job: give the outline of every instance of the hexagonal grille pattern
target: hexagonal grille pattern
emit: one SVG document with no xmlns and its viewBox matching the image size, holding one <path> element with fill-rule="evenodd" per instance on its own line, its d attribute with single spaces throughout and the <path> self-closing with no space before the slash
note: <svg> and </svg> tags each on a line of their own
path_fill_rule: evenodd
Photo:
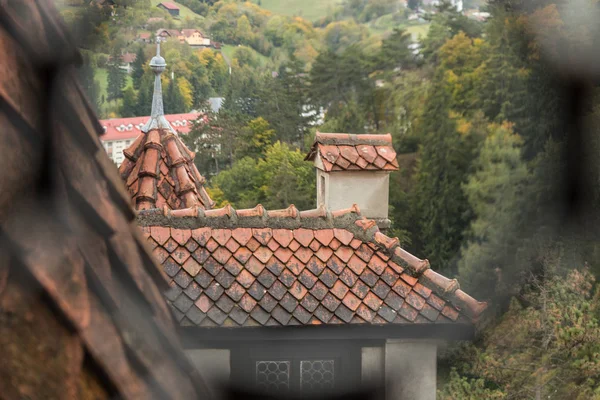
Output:
<svg viewBox="0 0 600 400">
<path fill-rule="evenodd" d="M 256 361 L 256 386 L 260 389 L 270 393 L 285 391 L 289 390 L 290 382 L 290 361 Z"/>
<path fill-rule="evenodd" d="M 335 379 L 334 360 L 312 360 L 308 361 L 300 361 L 300 381 L 301 389 L 304 390 L 311 391 L 325 389 L 333 389 Z"/>
</svg>

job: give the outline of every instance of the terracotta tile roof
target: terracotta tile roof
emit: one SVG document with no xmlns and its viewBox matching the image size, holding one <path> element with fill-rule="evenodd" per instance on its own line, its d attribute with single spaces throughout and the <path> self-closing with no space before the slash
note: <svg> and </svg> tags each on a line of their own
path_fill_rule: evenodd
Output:
<svg viewBox="0 0 600 400">
<path fill-rule="evenodd" d="M 151 36 L 152 35 L 148 32 L 143 32 L 139 33 L 138 37 L 141 39 L 149 39 Z"/>
<path fill-rule="evenodd" d="M 51 0 L 19 2 L 1 0 L 0 41 L 4 56 L 0 60 L 0 119 L 3 129 L 0 138 L 0 306 L 2 317 L 0 334 L 3 347 L 0 377 L 3 398 L 121 398 L 126 399 L 155 398 L 166 392 L 171 399 L 212 398 L 202 380 L 185 356 L 179 344 L 173 319 L 161 293 L 167 286 L 135 224 L 133 211 L 116 169 L 103 150 L 99 140 L 101 128 L 76 79 L 77 52 Z"/>
<path fill-rule="evenodd" d="M 194 163 L 195 154 L 189 150 L 177 135 L 166 129 L 154 129 L 145 134 L 141 134 L 130 147 L 124 150 L 125 159 L 119 169 L 122 178 L 125 182 L 130 194 L 135 208 L 139 210 L 155 208 L 165 208 L 174 210 L 192 207 L 199 207 L 203 209 L 211 209 L 214 203 L 210 198 L 204 187 L 205 179 L 199 172 Z"/>
<path fill-rule="evenodd" d="M 197 32 L 200 33 L 201 36 L 204 36 L 202 32 L 200 30 L 196 29 L 182 29 L 180 33 L 186 37 L 189 37 L 193 35 L 193 34 Z"/>
<path fill-rule="evenodd" d="M 316 166 L 326 172 L 334 171 L 351 170 L 375 170 L 394 171 L 399 169 L 395 151 L 392 145 L 392 139 L 390 134 L 382 135 L 362 134 L 364 135 L 345 134 L 323 133 L 317 132 L 314 143 L 306 159 L 313 161 L 318 157 L 319 161 Z"/>
<path fill-rule="evenodd" d="M 135 53 L 131 53 L 127 52 L 126 53 L 121 55 L 121 58 L 122 62 L 128 64 L 132 63 L 136 60 L 137 56 Z"/>
<path fill-rule="evenodd" d="M 99 120 L 104 130 L 104 134 L 100 137 L 104 141 L 117 140 L 122 140 L 136 138 L 142 133 L 142 129 L 150 117 L 146 116 L 140 117 L 119 118 Z M 203 114 L 197 113 L 183 113 L 181 114 L 171 114 L 165 115 L 165 118 L 176 131 L 181 134 L 188 134 L 194 122 Z"/>
<path fill-rule="evenodd" d="M 159 6 L 161 5 L 168 9 L 173 10 L 179 10 L 179 7 L 173 3 L 169 2 L 163 2 L 159 4 Z"/>
<path fill-rule="evenodd" d="M 299 212 L 293 206 L 284 210 L 266 211 L 260 205 L 253 209 L 234 210 L 230 207 L 207 211 L 192 209 L 172 211 L 151 210 L 140 212 L 138 218 L 156 259 L 162 266 L 172 288 L 165 294 L 182 326 L 247 326 L 343 324 L 414 324 L 474 322 L 486 307 L 460 290 L 456 280 L 447 279 L 430 269 L 428 261 L 419 259 L 403 250 L 396 239 L 388 237 L 379 231 L 374 221 L 361 218 L 357 207 L 329 213 L 322 209 Z"/>
<path fill-rule="evenodd" d="M 158 29 L 157 31 L 157 35 L 161 35 L 164 33 L 168 34 L 171 37 L 177 38 L 180 34 L 180 31 L 176 29 L 166 29 L 162 28 L 164 29 Z"/>
</svg>

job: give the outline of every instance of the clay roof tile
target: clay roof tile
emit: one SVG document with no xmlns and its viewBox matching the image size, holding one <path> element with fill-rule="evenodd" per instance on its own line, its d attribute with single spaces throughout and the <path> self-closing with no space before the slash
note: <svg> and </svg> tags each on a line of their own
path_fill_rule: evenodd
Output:
<svg viewBox="0 0 600 400">
<path fill-rule="evenodd" d="M 212 208 L 214 204 L 203 186 L 205 180 L 199 173 L 193 163 L 193 155 L 177 135 L 165 129 L 154 129 L 146 133 L 142 133 L 130 147 L 124 151 L 127 159 L 120 167 L 121 176 L 127 183 L 130 195 L 137 209 L 146 209 L 155 207 L 166 206 L 172 211 L 180 208 L 199 207 L 207 210 Z M 151 176 L 153 180 L 146 180 L 140 183 L 136 191 L 135 180 L 131 176 L 136 173 L 140 176 Z M 161 196 L 149 195 L 159 190 L 161 184 Z M 168 164 L 161 163 L 164 159 L 168 160 Z"/>
<path fill-rule="evenodd" d="M 223 215 L 227 209 L 203 211 L 196 207 L 199 217 L 185 221 L 172 211 L 165 218 L 172 227 L 169 231 L 153 226 L 145 232 L 152 242 L 157 259 L 188 297 L 206 294 L 214 303 L 201 305 L 210 311 L 216 306 L 211 323 L 220 326 L 246 326 L 278 324 L 351 323 L 403 324 L 420 323 L 438 323 L 441 315 L 447 323 L 463 323 L 476 320 L 486 307 L 458 289 L 457 282 L 431 271 L 427 260 L 421 260 L 400 248 L 398 240 L 381 233 L 374 222 L 361 217 L 358 212 L 341 212 L 339 218 L 331 218 L 323 209 L 301 212 L 290 220 L 286 210 L 265 211 L 262 207 L 237 212 L 229 207 L 230 219 L 212 218 L 211 214 Z M 199 308 L 172 293 L 167 299 L 177 308 Z M 185 322 L 204 326 L 206 320 L 193 313 Z M 153 214 L 153 223 L 160 223 L 159 214 L 152 210 L 140 212 L 140 217 Z M 233 311 L 240 309 L 250 314 L 252 318 L 234 318 Z M 199 309 L 196 313 L 208 313 Z M 192 287 L 192 280 L 198 284 Z"/>
<path fill-rule="evenodd" d="M 396 160 L 396 154 L 392 146 L 391 135 L 372 135 L 368 134 L 362 135 L 323 133 L 318 132 L 315 138 L 315 141 L 309 153 L 306 157 L 307 160 L 314 160 L 319 154 L 322 164 L 322 169 L 327 172 L 333 171 L 356 170 L 375 170 L 392 171 L 398 169 L 398 164 Z"/>
</svg>

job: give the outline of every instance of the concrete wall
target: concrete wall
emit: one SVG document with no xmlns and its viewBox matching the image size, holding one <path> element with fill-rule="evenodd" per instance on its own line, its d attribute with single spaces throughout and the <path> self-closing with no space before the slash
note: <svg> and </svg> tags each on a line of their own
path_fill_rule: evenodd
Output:
<svg viewBox="0 0 600 400">
<path fill-rule="evenodd" d="M 354 204 L 358 205 L 363 216 L 376 219 L 381 218 L 388 218 L 389 196 L 389 172 L 371 171 L 336 171 L 328 173 L 317 169 L 317 205 L 324 204 L 329 210 L 336 210 L 348 208 Z"/>
<path fill-rule="evenodd" d="M 385 347 L 386 400 L 436 400 L 437 361 L 437 343 L 433 342 L 414 340 L 410 341 L 404 340 L 387 340 Z"/>
<path fill-rule="evenodd" d="M 205 380 L 210 389 L 217 395 L 222 384 L 227 383 L 230 377 L 230 350 L 224 349 L 192 349 L 184 351 L 188 357 L 200 373 Z"/>
<path fill-rule="evenodd" d="M 380 346 L 378 347 L 363 347 L 361 350 L 361 366 L 362 384 L 366 386 L 375 387 L 381 387 L 385 382 L 385 351 L 384 347 Z"/>
</svg>

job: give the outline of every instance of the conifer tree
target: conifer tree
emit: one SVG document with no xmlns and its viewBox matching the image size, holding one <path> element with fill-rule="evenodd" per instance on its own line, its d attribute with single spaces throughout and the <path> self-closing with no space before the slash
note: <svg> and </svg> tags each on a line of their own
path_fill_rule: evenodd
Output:
<svg viewBox="0 0 600 400">
<path fill-rule="evenodd" d="M 166 94 L 164 103 L 165 113 L 170 114 L 174 114 L 183 113 L 187 111 L 185 108 L 185 102 L 183 96 L 177 83 L 176 79 L 173 79 L 169 82 Z"/>
<path fill-rule="evenodd" d="M 81 66 L 78 70 L 78 77 L 81 85 L 94 109 L 94 110 L 98 111 L 100 102 L 99 95 L 99 87 L 98 83 L 94 77 L 94 69 L 91 64 L 90 56 L 83 52 L 83 62 Z"/>
<path fill-rule="evenodd" d="M 144 73 L 144 68 L 146 61 L 143 47 L 140 47 L 136 54 L 136 58 L 132 66 L 133 67 L 132 74 L 133 83 L 135 90 L 139 90 L 142 80 Z"/>
<path fill-rule="evenodd" d="M 121 117 L 132 117 L 136 116 L 136 112 L 138 107 L 138 102 L 137 95 L 133 87 L 130 85 L 123 91 L 123 102 L 121 108 L 121 112 L 120 110 Z"/>
<path fill-rule="evenodd" d="M 107 101 L 111 101 L 122 97 L 123 94 L 122 91 L 125 85 L 125 73 L 121 70 L 116 62 L 109 64 L 108 73 Z"/>
<path fill-rule="evenodd" d="M 418 224 L 414 242 L 416 252 L 427 256 L 436 269 L 446 274 L 454 272 L 458 258 L 464 230 L 469 225 L 469 205 L 461 187 L 468 179 L 468 171 L 475 154 L 479 138 L 472 135 L 458 133 L 456 121 L 450 117 L 449 105 L 451 101 L 450 94 L 445 90 L 442 73 L 438 72 L 418 129 L 422 138 L 418 168 L 416 178 L 416 189 L 413 208 Z"/>
<path fill-rule="evenodd" d="M 527 208 L 523 204 L 525 192 L 530 180 L 530 175 L 526 164 L 522 158 L 522 138 L 512 132 L 511 125 L 505 124 L 501 126 L 495 125 L 491 127 L 491 132 L 484 142 L 478 157 L 474 162 L 475 170 L 464 187 L 465 194 L 475 216 L 469 231 L 469 240 L 463 251 L 458 267 L 461 283 L 474 295 L 489 296 L 499 289 L 506 293 L 507 287 L 497 287 L 499 276 L 504 277 L 503 286 L 518 281 L 519 275 L 528 272 L 517 259 L 518 249 L 523 243 L 522 236 L 522 221 L 528 217 L 523 214 Z"/>
<path fill-rule="evenodd" d="M 397 67 L 406 68 L 416 65 L 416 60 L 409 46 L 411 43 L 411 35 L 402 29 L 394 28 L 393 33 L 387 38 L 383 40 L 378 61 L 379 68 L 386 69 L 393 69 Z"/>
<path fill-rule="evenodd" d="M 136 112 L 136 116 L 146 116 L 150 114 L 151 110 L 152 103 L 154 75 L 151 70 L 147 70 L 143 75 L 138 93 Z"/>
<path fill-rule="evenodd" d="M 408 0 L 407 5 L 411 10 L 417 10 L 417 9 L 421 4 L 421 0 Z"/>
</svg>

